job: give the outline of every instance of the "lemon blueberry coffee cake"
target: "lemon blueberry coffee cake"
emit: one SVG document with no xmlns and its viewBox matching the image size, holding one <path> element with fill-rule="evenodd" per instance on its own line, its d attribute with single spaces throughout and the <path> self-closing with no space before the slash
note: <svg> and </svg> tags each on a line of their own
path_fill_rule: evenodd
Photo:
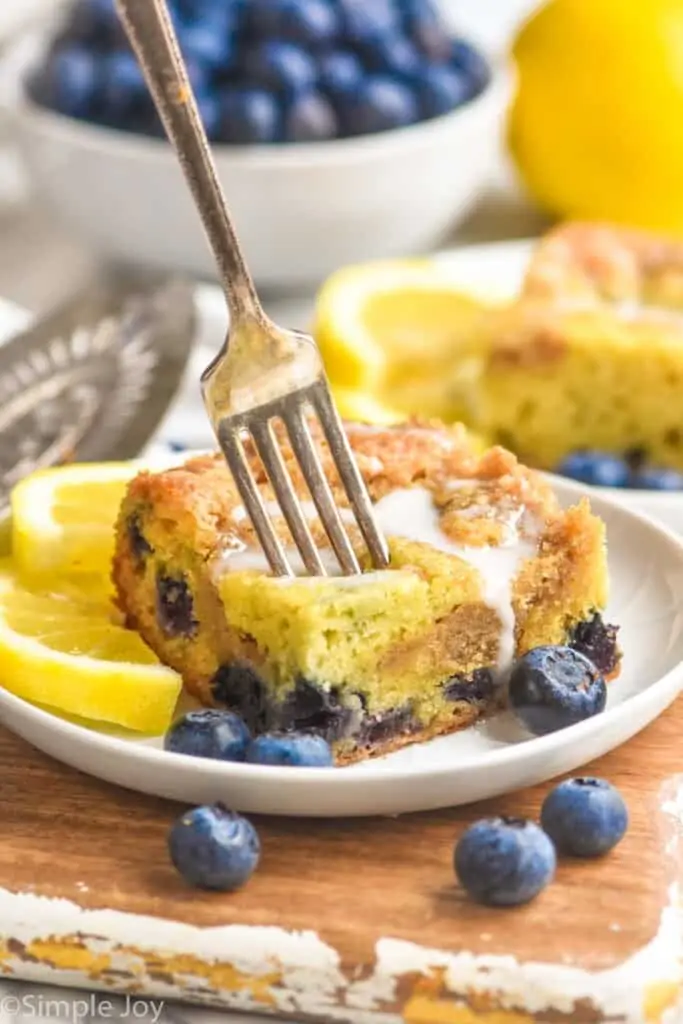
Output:
<svg viewBox="0 0 683 1024">
<path fill-rule="evenodd" d="M 597 224 L 572 223 L 558 228 L 540 241 L 533 255 L 519 301 L 491 318 L 482 374 L 477 381 L 475 418 L 480 428 L 532 464 L 551 470 L 574 451 L 586 449 L 610 452 L 626 458 L 626 464 L 661 466 L 683 470 L 683 250 L 681 243 L 635 231 Z"/>
<path fill-rule="evenodd" d="M 584 501 L 564 512 L 546 483 L 500 447 L 476 454 L 463 428 L 413 424 L 388 429 L 348 424 L 347 431 L 391 551 L 390 568 L 353 577 L 272 577 L 222 456 L 202 456 L 162 473 L 143 472 L 131 482 L 119 514 L 113 574 L 121 609 L 162 661 L 181 672 L 188 691 L 203 704 L 235 709 L 253 730 L 313 730 L 331 741 L 337 763 L 349 763 L 464 727 L 499 702 L 498 680 L 516 657 L 537 645 L 567 643 L 589 656 L 606 676 L 617 669 L 616 630 L 602 622 L 607 586 L 604 526 Z M 326 543 L 295 462 L 282 440 L 291 476 L 307 511 L 317 544 L 325 550 Z M 252 467 L 285 544 L 288 537 L 264 473 L 251 451 Z M 364 550 L 339 486 L 335 494 L 359 554 Z M 317 437 L 331 481 L 334 475 L 321 438 Z"/>
</svg>

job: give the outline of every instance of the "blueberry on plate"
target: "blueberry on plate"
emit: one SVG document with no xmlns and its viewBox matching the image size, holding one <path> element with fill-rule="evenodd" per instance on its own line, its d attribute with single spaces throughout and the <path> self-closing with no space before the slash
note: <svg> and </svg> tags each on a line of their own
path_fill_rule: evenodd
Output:
<svg viewBox="0 0 683 1024">
<path fill-rule="evenodd" d="M 580 857 L 596 857 L 604 855 L 616 846 L 627 832 L 629 816 L 626 805 L 619 791 L 606 780 L 592 777 L 567 779 L 555 787 L 544 800 L 541 811 L 541 826 L 550 837 L 559 853 Z"/>
<path fill-rule="evenodd" d="M 204 709 L 190 712 L 174 722 L 164 738 L 164 748 L 168 751 L 200 757 L 231 761 L 244 761 L 251 735 L 244 721 L 233 712 L 215 709 Z"/>
<path fill-rule="evenodd" d="M 409 78 L 417 74 L 421 68 L 422 57 L 413 43 L 404 36 L 396 34 L 383 34 L 361 46 L 364 64 L 370 71 Z"/>
<path fill-rule="evenodd" d="M 333 763 L 333 757 L 329 743 L 320 736 L 308 733 L 286 732 L 273 732 L 259 735 L 252 740 L 246 750 L 246 760 L 251 763 L 280 766 L 317 767 L 330 767 Z"/>
<path fill-rule="evenodd" d="M 629 481 L 629 486 L 633 488 L 650 490 L 671 491 L 683 490 L 683 474 L 673 469 L 664 467 L 644 466 L 633 472 Z"/>
<path fill-rule="evenodd" d="M 260 855 L 260 843 L 258 835 L 249 821 L 219 804 L 197 807 L 180 816 L 173 825 L 168 836 L 168 850 L 173 865 L 187 883 L 198 888 L 222 891 L 234 891 L 246 883 L 257 867 Z"/>
<path fill-rule="evenodd" d="M 536 735 L 544 735 L 577 723 L 601 713 L 606 705 L 607 690 L 604 678 L 592 662 L 582 654 L 570 647 L 549 645 L 535 648 L 520 658 L 513 667 L 509 683 L 509 702 L 516 716 L 529 731 Z"/>
<path fill-rule="evenodd" d="M 346 97 L 339 104 L 339 111 L 344 133 L 348 135 L 358 135 L 374 133 L 410 125 L 418 119 L 418 110 L 417 101 L 413 91 L 406 85 L 387 76 L 368 76 L 361 92 Z"/>
<path fill-rule="evenodd" d="M 322 56 L 318 62 L 319 87 L 333 100 L 349 95 L 353 95 L 362 88 L 365 72 L 363 67 L 357 56 L 349 51 L 341 50 L 336 50 Z"/>
<path fill-rule="evenodd" d="M 273 40 L 269 40 L 258 45 L 247 53 L 244 60 L 244 70 L 250 82 L 265 89 L 288 97 L 292 97 L 315 88 L 316 81 L 316 67 L 312 58 L 301 48 L 291 43 Z"/>
<path fill-rule="evenodd" d="M 482 54 L 466 40 L 460 38 L 453 41 L 451 48 L 450 61 L 453 67 L 463 74 L 469 85 L 469 98 L 479 94 L 489 82 L 491 74 L 489 64 Z"/>
<path fill-rule="evenodd" d="M 555 876 L 556 856 L 554 846 L 546 833 L 531 821 L 507 817 L 495 817 L 474 822 L 461 836 L 454 849 L 454 868 L 460 884 L 476 902 L 491 906 L 513 906 L 527 903 L 541 892 Z"/>
<path fill-rule="evenodd" d="M 247 144 L 270 143 L 278 140 L 281 136 L 281 111 L 276 98 L 266 90 L 246 88 L 226 88 L 220 96 L 221 116 L 218 138 L 223 142 L 231 144 Z"/>
<path fill-rule="evenodd" d="M 603 451 L 583 449 L 573 452 L 566 456 L 556 467 L 556 472 L 561 475 L 593 486 L 616 487 L 627 487 L 629 480 L 629 467 L 624 459 Z"/>
<path fill-rule="evenodd" d="M 318 92 L 310 92 L 294 99 L 286 113 L 284 125 L 284 140 L 294 142 L 321 141 L 334 138 L 338 133 L 338 120 L 332 104 L 322 95 Z"/>
<path fill-rule="evenodd" d="M 272 37 L 289 40 L 305 47 L 316 47 L 329 45 L 337 38 L 340 30 L 340 19 L 337 7 L 328 0 L 251 0 L 249 7 L 249 27 L 252 34 L 260 38 Z"/>
<path fill-rule="evenodd" d="M 463 76 L 453 69 L 442 65 L 428 64 L 421 69 L 421 73 L 417 79 L 417 93 L 422 117 L 426 119 L 441 115 L 453 110 L 462 104 L 468 97 L 468 86 Z"/>
</svg>

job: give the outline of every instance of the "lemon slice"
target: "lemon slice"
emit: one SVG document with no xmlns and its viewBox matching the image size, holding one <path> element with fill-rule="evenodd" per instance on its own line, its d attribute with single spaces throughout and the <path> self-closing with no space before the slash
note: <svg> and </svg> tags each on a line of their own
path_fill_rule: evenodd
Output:
<svg viewBox="0 0 683 1024">
<path fill-rule="evenodd" d="M 163 667 L 138 635 L 118 623 L 113 605 L 84 593 L 80 595 L 73 589 L 65 593 L 29 590 L 22 583 L 12 562 L 4 559 L 0 563 L 0 685 L 20 697 L 80 718 L 107 723 L 150 734 L 162 733 L 170 723 L 181 688 L 181 678 L 171 669 Z"/>
<path fill-rule="evenodd" d="M 11 497 L 12 521 L 12 552 L 18 566 L 23 573 L 33 576 L 108 575 L 114 548 L 114 524 L 127 484 L 140 469 L 138 464 L 132 463 L 75 464 L 36 472 L 27 477 L 14 488 Z"/>
<path fill-rule="evenodd" d="M 333 389 L 342 396 L 365 394 L 390 416 L 420 415 L 451 420 L 463 417 L 463 390 L 467 389 L 468 374 L 462 371 L 482 351 L 487 339 L 483 322 L 494 306 L 463 291 L 446 265 L 427 260 L 377 262 L 345 268 L 331 275 L 318 294 L 314 329 Z"/>
<path fill-rule="evenodd" d="M 384 426 L 391 426 L 406 420 L 405 414 L 383 403 L 366 392 L 340 387 L 332 387 L 336 404 L 340 414 L 345 420 Z"/>
</svg>

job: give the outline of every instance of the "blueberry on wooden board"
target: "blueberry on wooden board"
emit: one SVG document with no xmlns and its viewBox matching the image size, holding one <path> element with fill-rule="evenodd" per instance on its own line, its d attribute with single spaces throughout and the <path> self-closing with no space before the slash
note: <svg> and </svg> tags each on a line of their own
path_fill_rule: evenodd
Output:
<svg viewBox="0 0 683 1024">
<path fill-rule="evenodd" d="M 628 825 L 628 810 L 620 792 L 606 780 L 592 777 L 579 777 L 563 781 L 550 792 L 543 803 L 541 813 L 541 826 L 552 840 L 558 852 L 578 857 L 595 857 L 604 855 L 616 846 L 625 835 Z"/>
<path fill-rule="evenodd" d="M 556 862 L 555 849 L 547 834 L 532 821 L 508 817 L 495 817 L 474 822 L 463 834 L 454 849 L 454 867 L 461 885 L 476 902 L 492 906 L 511 906 L 527 903 L 541 892 L 554 877 Z"/>
<path fill-rule="evenodd" d="M 233 891 L 242 887 L 252 875 L 258 864 L 260 856 L 260 843 L 258 835 L 249 821 L 219 804 L 196 807 L 180 816 L 173 825 L 168 835 L 168 849 L 171 860 L 177 870 L 187 883 L 198 888 L 222 891 Z"/>
</svg>

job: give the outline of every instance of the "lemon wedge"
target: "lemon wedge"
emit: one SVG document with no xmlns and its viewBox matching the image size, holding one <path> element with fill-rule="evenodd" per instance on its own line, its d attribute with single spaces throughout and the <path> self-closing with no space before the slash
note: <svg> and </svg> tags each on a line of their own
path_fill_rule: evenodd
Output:
<svg viewBox="0 0 683 1024">
<path fill-rule="evenodd" d="M 405 413 L 392 408 L 365 392 L 333 385 L 332 389 L 338 410 L 343 419 L 358 422 L 386 426 L 390 426 L 405 421 L 406 417 Z"/>
<path fill-rule="evenodd" d="M 467 417 L 463 392 L 467 389 L 468 372 L 462 372 L 483 349 L 485 342 L 484 319 L 494 306 L 463 291 L 448 266 L 429 260 L 386 261 L 348 267 L 334 273 L 321 288 L 317 298 L 314 330 L 337 401 L 343 409 L 348 396 L 364 395 L 380 418 L 376 422 L 390 422 L 413 414 L 451 420 Z"/>
<path fill-rule="evenodd" d="M 74 464 L 35 472 L 16 485 L 11 496 L 12 526 L 12 552 L 19 570 L 30 576 L 108 576 L 114 549 L 114 529 L 116 517 L 128 482 L 139 472 L 141 466 L 131 463 Z"/>
<path fill-rule="evenodd" d="M 62 592 L 26 589 L 10 559 L 0 562 L 0 685 L 26 700 L 90 721 L 115 724 L 124 728 L 150 734 L 162 733 L 170 724 L 181 688 L 181 678 L 172 670 L 162 666 L 137 633 L 123 627 L 112 604 L 72 588 Z"/>
</svg>

